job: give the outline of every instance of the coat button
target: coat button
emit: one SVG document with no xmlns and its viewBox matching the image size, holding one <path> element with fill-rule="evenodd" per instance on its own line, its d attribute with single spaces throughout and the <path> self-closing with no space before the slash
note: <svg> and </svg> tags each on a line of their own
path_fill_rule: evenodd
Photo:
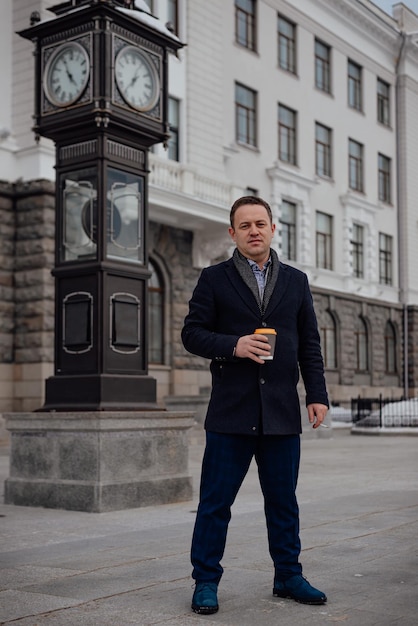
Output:
<svg viewBox="0 0 418 626">
<path fill-rule="evenodd" d="M 256 427 L 252 427 L 252 430 L 255 431 L 256 431 Z"/>
<path fill-rule="evenodd" d="M 262 327 L 267 327 L 267 323 L 263 321 L 262 323 Z"/>
<path fill-rule="evenodd" d="M 265 382 L 265 379 L 261 378 L 260 380 L 260 384 L 265 384 L 266 380 Z"/>
</svg>

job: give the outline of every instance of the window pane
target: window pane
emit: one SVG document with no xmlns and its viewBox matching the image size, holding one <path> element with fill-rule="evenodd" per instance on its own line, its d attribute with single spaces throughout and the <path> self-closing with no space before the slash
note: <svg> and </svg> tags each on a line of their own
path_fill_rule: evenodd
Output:
<svg viewBox="0 0 418 626">
<path fill-rule="evenodd" d="M 366 323 L 361 317 L 357 317 L 357 324 L 355 333 L 356 339 L 357 367 L 357 371 L 363 372 L 368 371 L 368 333 Z"/>
<path fill-rule="evenodd" d="M 396 364 L 396 336 L 394 326 L 389 320 L 386 325 L 385 332 L 385 368 L 387 374 L 392 374 L 396 373 L 397 369 Z"/>
<path fill-rule="evenodd" d="M 322 125 L 317 123 L 316 126 L 316 174 L 319 176 L 323 176 L 330 177 L 332 173 L 331 168 L 331 130 Z"/>
<path fill-rule="evenodd" d="M 384 81 L 378 78 L 377 81 L 377 118 L 379 122 L 385 125 L 390 126 L 390 85 Z"/>
<path fill-rule="evenodd" d="M 279 159 L 292 164 L 296 164 L 297 159 L 296 154 L 296 112 L 279 104 Z"/>
<path fill-rule="evenodd" d="M 385 284 L 392 285 L 392 237 L 383 233 L 379 233 L 379 280 L 381 284 Z"/>
<path fill-rule="evenodd" d="M 283 200 L 281 207 L 280 223 L 281 233 L 281 248 L 284 258 L 291 260 L 296 260 L 296 204 Z"/>
<path fill-rule="evenodd" d="M 178 35 L 178 0 L 168 0 L 167 10 L 168 12 L 168 21 L 172 26 L 174 34 Z"/>
<path fill-rule="evenodd" d="M 352 61 L 348 61 L 348 102 L 349 106 L 358 110 L 362 110 L 362 87 L 361 83 L 362 79 L 362 68 L 358 65 Z"/>
<path fill-rule="evenodd" d="M 321 344 L 325 368 L 334 369 L 337 367 L 336 348 L 336 329 L 334 319 L 327 311 L 324 316 L 325 317 L 324 324 L 320 330 L 321 338 Z"/>
<path fill-rule="evenodd" d="M 293 73 L 296 73 L 296 26 L 280 15 L 278 18 L 279 53 L 279 66 L 283 69 Z"/>
<path fill-rule="evenodd" d="M 150 260 L 149 267 L 151 272 L 151 276 L 148 283 L 149 305 L 149 323 L 148 327 L 149 337 L 149 362 L 152 363 L 162 364 L 164 361 L 164 287 L 162 278 L 155 265 Z"/>
<path fill-rule="evenodd" d="M 170 136 L 168 142 L 168 158 L 172 160 L 179 161 L 179 107 L 180 105 L 178 100 L 169 96 L 168 106 L 169 104 L 168 113 L 169 128 Z"/>
<path fill-rule="evenodd" d="M 383 155 L 379 154 L 378 157 L 378 192 L 379 200 L 387 203 L 391 203 L 391 160 Z"/>
<path fill-rule="evenodd" d="M 328 269 L 332 269 L 332 216 L 319 212 L 317 212 L 316 217 L 316 266 L 319 268 Z"/>
<path fill-rule="evenodd" d="M 315 44 L 315 84 L 317 88 L 329 93 L 331 89 L 330 72 L 330 47 L 316 39 Z"/>
<path fill-rule="evenodd" d="M 357 142 L 350 139 L 349 142 L 349 187 L 354 190 L 359 191 L 363 191 L 363 146 Z"/>
<path fill-rule="evenodd" d="M 256 31 L 255 12 L 255 0 L 235 0 L 235 17 L 236 41 L 241 45 L 252 50 L 256 50 L 256 42 L 255 35 Z"/>
<path fill-rule="evenodd" d="M 361 225 L 354 224 L 353 228 L 351 245 L 352 249 L 352 257 L 353 275 L 358 278 L 364 278 L 364 229 Z"/>
<path fill-rule="evenodd" d="M 256 93 L 253 91 L 240 85 L 236 85 L 236 140 L 241 143 L 256 146 Z"/>
</svg>

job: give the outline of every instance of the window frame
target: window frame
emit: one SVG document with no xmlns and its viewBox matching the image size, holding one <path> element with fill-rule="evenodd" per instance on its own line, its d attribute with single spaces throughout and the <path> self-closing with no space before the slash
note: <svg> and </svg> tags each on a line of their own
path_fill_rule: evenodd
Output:
<svg viewBox="0 0 418 626">
<path fill-rule="evenodd" d="M 352 253 L 352 261 L 353 275 L 355 278 L 364 279 L 364 226 L 359 224 L 354 223 L 352 226 L 351 249 Z M 356 237 L 354 233 L 361 233 L 361 237 Z"/>
<path fill-rule="evenodd" d="M 388 319 L 385 326 L 384 338 L 385 354 L 385 373 L 388 375 L 396 375 L 398 371 L 397 356 L 397 343 L 396 330 L 394 324 Z"/>
<path fill-rule="evenodd" d="M 391 205 L 391 159 L 388 157 L 378 152 L 378 197 L 380 201 Z"/>
<path fill-rule="evenodd" d="M 348 106 L 353 109 L 362 112 L 363 110 L 362 76 L 363 72 L 362 66 L 348 58 L 347 74 L 348 86 L 347 85 L 348 93 Z M 359 74 L 354 75 L 356 71 Z"/>
<path fill-rule="evenodd" d="M 324 367 L 329 370 L 334 370 L 338 369 L 337 346 L 337 326 L 334 317 L 328 309 L 324 313 L 324 321 L 320 326 L 321 347 L 324 363 Z"/>
<path fill-rule="evenodd" d="M 316 266 L 318 269 L 333 270 L 333 216 L 318 210 L 316 213 L 315 239 L 316 247 Z M 329 233 L 325 230 L 320 230 L 318 221 L 321 216 L 325 217 L 329 226 Z"/>
<path fill-rule="evenodd" d="M 390 91 L 391 87 L 389 83 L 378 77 L 377 78 L 377 118 L 378 122 L 385 126 L 390 127 L 391 122 L 390 119 L 391 115 L 390 98 Z M 383 93 L 382 89 L 383 89 L 387 92 Z"/>
<path fill-rule="evenodd" d="M 281 250 L 284 257 L 288 260 L 297 261 L 297 204 L 293 202 L 283 199 L 282 201 L 279 221 L 281 233 Z M 285 219 L 283 209 L 284 205 L 287 205 L 291 210 L 294 219 Z"/>
<path fill-rule="evenodd" d="M 165 282 L 163 274 L 157 263 L 151 257 L 148 264 L 151 271 L 151 276 L 148 282 L 148 335 L 149 339 L 148 344 L 148 360 L 151 365 L 164 365 L 166 361 L 165 348 L 165 338 L 166 332 L 165 318 L 166 314 L 165 291 Z M 158 329 L 154 327 L 155 317 L 152 313 L 152 309 L 154 305 L 154 299 L 153 294 L 157 294 L 158 300 L 159 301 L 157 307 L 159 311 Z M 154 275 L 158 281 L 158 287 L 151 285 Z M 151 352 L 159 350 L 159 358 L 153 360 L 154 356 Z M 158 348 L 154 347 L 154 343 L 158 343 Z M 157 338 L 157 342 L 154 342 L 154 338 Z"/>
<path fill-rule="evenodd" d="M 297 165 L 297 111 L 296 111 L 285 105 L 279 103 L 278 108 L 278 154 L 279 160 L 293 165 Z M 292 121 L 291 125 L 287 124 L 283 119 L 282 114 L 290 114 Z M 285 143 L 286 145 L 286 151 L 285 148 Z"/>
<path fill-rule="evenodd" d="M 332 178 L 332 129 L 318 122 L 315 122 L 315 169 L 316 175 L 322 178 Z M 326 137 L 326 141 L 322 141 L 318 136 L 318 131 L 325 131 Z"/>
<path fill-rule="evenodd" d="M 358 192 L 364 193 L 364 145 L 350 138 L 349 139 L 349 173 L 348 171 L 349 179 L 349 188 Z M 354 154 L 353 148 L 358 148 L 358 154 Z"/>
<path fill-rule="evenodd" d="M 388 285 L 393 285 L 393 237 L 379 231 L 379 284 Z"/>
<path fill-rule="evenodd" d="M 278 46 L 278 62 L 279 68 L 290 73 L 295 74 L 297 73 L 297 28 L 296 24 L 279 13 L 278 14 L 277 24 Z M 280 24 L 285 24 L 291 28 L 291 36 L 289 36 L 284 32 L 281 31 Z M 282 55 L 283 48 L 286 52 Z"/>
<path fill-rule="evenodd" d="M 235 42 L 239 45 L 254 52 L 257 52 L 257 41 L 256 32 L 257 28 L 256 9 L 256 0 L 235 0 Z M 243 5 L 250 2 L 251 6 L 251 10 L 247 10 Z M 244 27 L 245 34 L 241 38 L 241 27 Z"/>
<path fill-rule="evenodd" d="M 235 84 L 235 115 L 236 137 L 237 143 L 244 146 L 257 147 L 257 143 L 258 139 L 257 134 L 257 92 L 237 82 Z M 248 93 L 253 99 L 253 106 L 251 107 L 243 103 L 238 101 L 238 90 L 241 89 Z M 245 137 L 241 138 L 240 124 L 242 112 L 244 115 L 244 119 L 246 128 Z"/>
<path fill-rule="evenodd" d="M 370 369 L 369 344 L 369 335 L 367 323 L 362 316 L 357 316 L 357 324 L 354 333 L 356 341 L 356 373 L 368 373 Z"/>
<path fill-rule="evenodd" d="M 168 120 L 170 136 L 168 140 L 167 147 L 167 155 L 169 159 L 178 162 L 180 161 L 180 147 L 179 143 L 180 137 L 180 99 L 170 96 L 168 98 Z M 174 122 L 171 116 L 172 108 L 169 104 L 175 104 L 176 108 L 176 116 L 177 118 Z"/>
<path fill-rule="evenodd" d="M 331 94 L 331 46 L 330 46 L 319 39 L 315 37 L 314 48 L 315 70 L 315 87 L 321 91 Z M 319 53 L 319 47 L 322 47 L 322 49 L 326 54 L 321 56 Z"/>
</svg>

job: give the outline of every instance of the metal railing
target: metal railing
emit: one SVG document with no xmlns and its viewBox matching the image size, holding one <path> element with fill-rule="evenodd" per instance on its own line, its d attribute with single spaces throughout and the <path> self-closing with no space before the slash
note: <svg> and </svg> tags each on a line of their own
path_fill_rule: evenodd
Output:
<svg viewBox="0 0 418 626">
<path fill-rule="evenodd" d="M 399 427 L 418 427 L 418 398 L 412 398 L 406 399 L 403 397 L 397 399 L 393 398 L 383 398 L 381 394 L 378 398 L 363 398 L 359 397 L 351 399 L 351 412 L 353 424 L 364 427 L 396 428 Z"/>
</svg>

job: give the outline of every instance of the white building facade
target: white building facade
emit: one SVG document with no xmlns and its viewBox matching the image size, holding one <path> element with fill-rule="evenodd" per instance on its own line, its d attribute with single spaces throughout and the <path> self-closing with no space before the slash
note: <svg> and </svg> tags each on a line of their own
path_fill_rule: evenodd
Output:
<svg viewBox="0 0 418 626">
<path fill-rule="evenodd" d="M 277 229 L 274 244 L 281 259 L 308 273 L 317 312 L 331 401 L 338 403 L 360 395 L 367 397 L 417 395 L 418 379 L 418 177 L 418 18 L 400 2 L 391 18 L 368 0 L 301 0 L 297 3 L 280 0 L 156 0 L 140 3 L 165 23 L 169 21 L 186 46 L 170 62 L 170 122 L 172 134 L 168 151 L 157 145 L 150 156 L 150 259 L 153 275 L 150 284 L 150 374 L 157 378 L 159 400 L 168 404 L 205 398 L 210 382 L 206 361 L 185 353 L 179 337 L 190 294 L 202 268 L 229 256 L 232 243 L 227 233 L 230 206 L 239 195 L 259 195 L 271 203 Z M 43 405 L 44 379 L 53 373 L 53 284 L 50 272 L 53 262 L 54 202 L 54 146 L 43 138 L 36 144 L 32 131 L 34 72 L 31 45 L 14 33 L 28 26 L 31 13 L 36 10 L 46 20 L 51 0 L 3 0 L 0 45 L 0 64 L 5 92 L 0 100 L 0 277 L 0 410 L 32 410 Z"/>
</svg>

